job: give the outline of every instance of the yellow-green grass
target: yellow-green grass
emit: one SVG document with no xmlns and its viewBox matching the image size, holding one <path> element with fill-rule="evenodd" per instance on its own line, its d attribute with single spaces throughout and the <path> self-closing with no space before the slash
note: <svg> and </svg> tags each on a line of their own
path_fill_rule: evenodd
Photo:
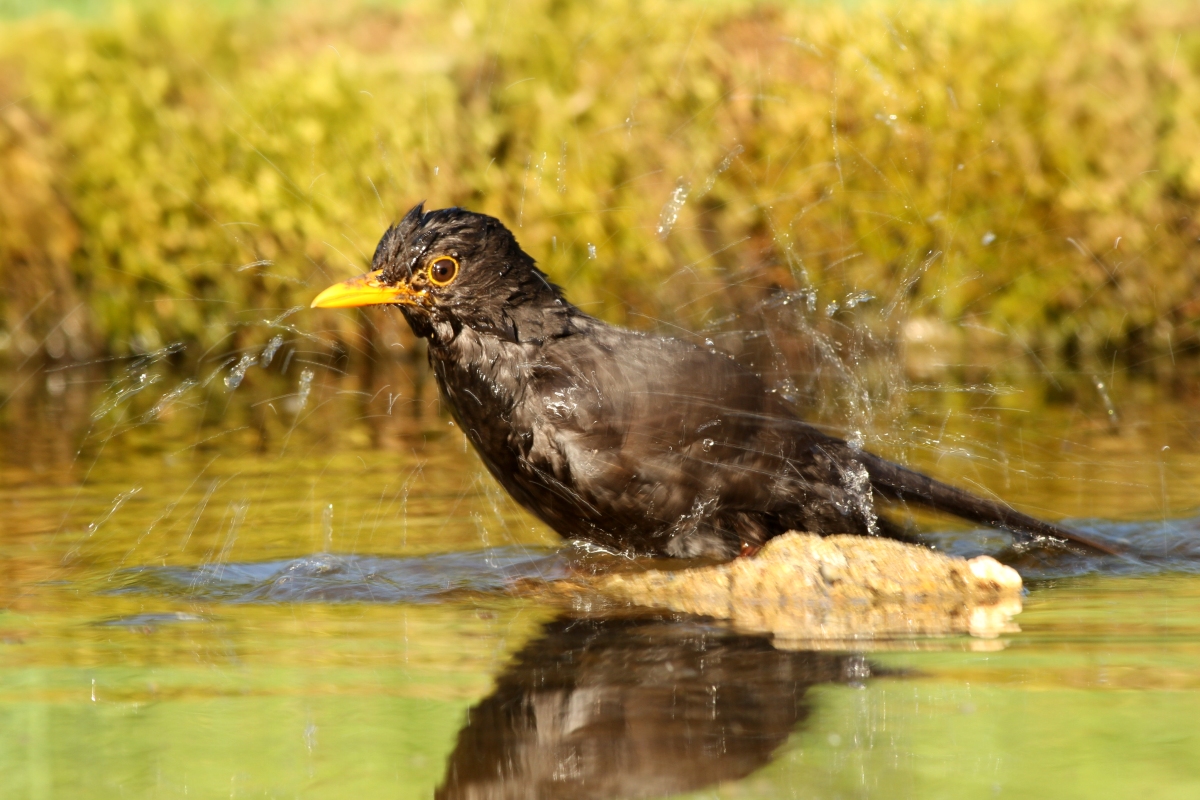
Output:
<svg viewBox="0 0 1200 800">
<path fill-rule="evenodd" d="M 468 3 L 268 7 L 242 13 L 212 12 L 198 5 L 136 6 L 89 19 L 46 13 L 0 26 L 0 352 L 17 361 L 40 349 L 61 358 L 145 350 L 178 340 L 229 350 L 244 344 L 241 324 L 306 304 L 327 281 L 362 271 L 384 226 L 419 199 L 499 215 L 575 301 L 605 318 L 637 325 L 661 318 L 695 328 L 780 289 L 813 289 L 817 316 L 859 290 L 876 295 L 879 320 L 898 324 L 906 314 L 986 327 L 1022 343 L 1084 353 L 1124 347 L 1159 354 L 1193 345 L 1200 273 L 1200 7 L 1185 3 L 1097 0 L 864 4 L 722 3 L 530 0 Z M 356 335 L 354 316 L 298 318 L 332 339 Z M 666 209 L 673 196 L 684 201 L 673 224 Z"/>
</svg>

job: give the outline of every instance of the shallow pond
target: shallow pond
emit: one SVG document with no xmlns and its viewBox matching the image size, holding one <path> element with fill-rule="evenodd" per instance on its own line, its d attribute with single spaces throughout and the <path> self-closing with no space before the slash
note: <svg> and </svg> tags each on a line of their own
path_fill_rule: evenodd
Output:
<svg viewBox="0 0 1200 800">
<path fill-rule="evenodd" d="M 1119 375 L 1105 394 L 1088 395 L 1091 376 L 1058 376 L 1070 390 L 1048 404 L 1038 392 L 960 391 L 949 384 L 907 394 L 905 412 L 879 422 L 872 443 L 953 481 L 1000 494 L 1024 508 L 1136 546 L 1147 560 L 1024 563 L 1030 587 L 1017 632 L 992 640 L 960 638 L 895 641 L 851 650 L 790 651 L 705 621 L 637 613 L 591 619 L 500 592 L 514 577 L 559 575 L 564 558 L 553 535 L 500 494 L 408 363 L 343 374 L 288 344 L 272 360 L 256 354 L 234 378 L 230 362 L 172 367 L 167 353 L 129 362 L 56 370 L 26 368 L 3 375 L 0 525 L 5 576 L 0 593 L 0 795 L 7 798 L 220 797 L 996 797 L 1200 797 L 1200 576 L 1195 568 L 1200 527 L 1190 516 L 1200 502 L 1199 416 L 1178 391 Z M 963 552 L 998 547 L 1003 536 L 924 519 L 943 546 Z"/>
</svg>

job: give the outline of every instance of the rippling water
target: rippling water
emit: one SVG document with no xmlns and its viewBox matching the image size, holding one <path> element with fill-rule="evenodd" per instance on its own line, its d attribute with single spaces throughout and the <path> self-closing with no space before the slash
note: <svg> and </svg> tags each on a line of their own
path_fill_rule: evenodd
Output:
<svg viewBox="0 0 1200 800">
<path fill-rule="evenodd" d="M 516 579 L 562 575 L 567 560 L 554 537 L 497 490 L 407 363 L 358 377 L 288 352 L 289 342 L 265 368 L 251 358 L 182 368 L 165 355 L 133 363 L 8 374 L 1 408 L 0 541 L 5 572 L 0 592 L 0 796 L 9 797 L 993 797 L 1199 796 L 1200 792 L 1200 545 L 1200 465 L 1195 444 L 1200 414 L 1166 388 L 1125 378 L 1112 388 L 1118 424 L 1078 376 L 1079 394 L 1047 402 L 1035 392 L 913 392 L 908 406 L 870 431 L 871 444 L 963 485 L 997 493 L 1027 509 L 1129 544 L 1139 559 L 1018 560 L 1031 584 L 1017 632 L 998 639 L 900 640 L 857 651 L 792 651 L 709 622 L 635 612 L 591 618 L 502 591 Z M 967 554 L 1004 547 L 1004 535 L 920 520 L 940 547 Z"/>
</svg>

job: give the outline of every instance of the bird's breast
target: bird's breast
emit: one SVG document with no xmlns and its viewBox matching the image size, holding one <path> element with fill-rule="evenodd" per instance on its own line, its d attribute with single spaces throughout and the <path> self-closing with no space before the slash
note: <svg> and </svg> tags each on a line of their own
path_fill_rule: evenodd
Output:
<svg viewBox="0 0 1200 800">
<path fill-rule="evenodd" d="M 507 468 L 518 454 L 515 449 L 530 433 L 522 424 L 524 415 L 515 412 L 528 384 L 529 358 L 521 345 L 497 340 L 493 337 L 475 335 L 470 337 L 459 336 L 453 347 L 431 348 L 430 359 L 440 390 L 455 419 L 485 460 Z"/>
</svg>

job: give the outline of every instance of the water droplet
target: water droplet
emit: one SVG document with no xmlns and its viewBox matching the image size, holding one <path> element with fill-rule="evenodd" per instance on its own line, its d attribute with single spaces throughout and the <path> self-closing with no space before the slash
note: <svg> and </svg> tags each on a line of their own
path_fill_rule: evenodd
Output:
<svg viewBox="0 0 1200 800">
<path fill-rule="evenodd" d="M 224 382 L 227 388 L 231 391 L 239 387 L 243 380 L 246 372 L 249 367 L 256 363 L 258 359 L 254 356 L 250 354 L 244 354 L 237 363 L 225 377 Z"/>
<path fill-rule="evenodd" d="M 333 504 L 329 504 L 323 509 L 322 518 L 323 548 L 323 552 L 331 552 L 332 548 L 333 528 L 333 520 L 334 508 Z"/>
<path fill-rule="evenodd" d="M 557 189 L 559 194 L 565 194 L 567 190 L 566 178 L 567 170 L 567 162 L 568 148 L 567 143 L 564 139 L 561 144 L 561 153 L 557 173 Z"/>
<path fill-rule="evenodd" d="M 845 308 L 850 309 L 854 308 L 860 304 L 864 304 L 874 299 L 874 295 L 870 292 L 863 291 L 852 293 L 845 298 Z"/>
<path fill-rule="evenodd" d="M 296 414 L 306 406 L 311 390 L 314 373 L 309 369 L 304 369 L 301 374 L 299 384 L 297 395 L 294 408 Z"/>
<path fill-rule="evenodd" d="M 715 444 L 714 440 L 710 438 L 705 438 L 702 442 L 702 448 L 704 452 L 710 452 Z"/>
<path fill-rule="evenodd" d="M 275 355 L 282 345 L 284 340 L 282 336 L 276 334 L 268 343 L 264 348 L 259 359 L 259 366 L 265 368 L 269 366 Z"/>
<path fill-rule="evenodd" d="M 1110 427 L 1115 430 L 1118 426 L 1120 421 L 1117 410 L 1113 401 L 1104 382 L 1097 377 L 1093 376 L 1093 383 L 1099 394 L 1105 407 Z"/>
<path fill-rule="evenodd" d="M 64 392 L 66 384 L 66 380 L 62 373 L 58 372 L 53 372 L 48 375 L 46 379 L 46 388 L 49 394 L 53 396 L 60 396 Z"/>
<path fill-rule="evenodd" d="M 735 158 L 742 153 L 744 149 L 741 145 L 737 145 L 725 156 L 714 171 L 710 175 L 699 192 L 697 196 L 702 197 L 712 190 L 719 176 L 730 168 Z"/>
<path fill-rule="evenodd" d="M 982 236 L 981 241 L 982 245 L 986 247 L 993 243 L 997 239 L 996 235 L 992 231 L 988 231 Z"/>
<path fill-rule="evenodd" d="M 657 230 L 657 234 L 660 239 L 666 239 L 677 220 L 680 211 L 686 202 L 688 195 L 688 184 L 684 178 L 680 177 L 669 199 L 662 209 L 660 220 Z"/>
</svg>

